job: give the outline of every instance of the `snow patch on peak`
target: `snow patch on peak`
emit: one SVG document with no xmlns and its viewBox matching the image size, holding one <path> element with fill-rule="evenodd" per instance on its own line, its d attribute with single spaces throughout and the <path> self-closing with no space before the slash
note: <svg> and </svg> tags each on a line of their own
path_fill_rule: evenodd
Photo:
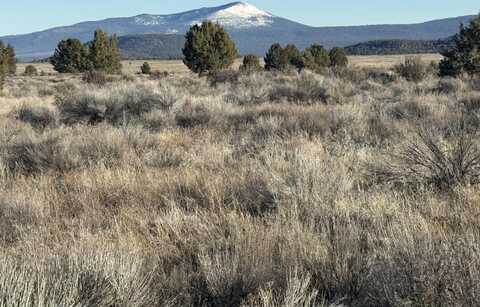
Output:
<svg viewBox="0 0 480 307">
<path fill-rule="evenodd" d="M 159 25 L 164 23 L 162 19 L 163 19 L 162 16 L 148 15 L 139 15 L 141 16 L 136 16 L 134 20 L 135 24 L 139 25 L 150 26 Z"/>
<path fill-rule="evenodd" d="M 214 14 L 216 17 L 221 18 L 237 17 L 242 18 L 268 17 L 273 17 L 272 15 L 264 11 L 259 9 L 254 6 L 247 3 L 241 2 L 237 2 L 222 10 Z"/>
<path fill-rule="evenodd" d="M 274 16 L 264 11 L 259 9 L 254 6 L 244 2 L 237 2 L 226 6 L 226 7 L 208 16 L 208 19 L 212 21 L 217 22 L 222 25 L 227 27 L 238 28 L 248 28 L 255 27 L 268 26 L 274 22 L 273 19 Z"/>
</svg>

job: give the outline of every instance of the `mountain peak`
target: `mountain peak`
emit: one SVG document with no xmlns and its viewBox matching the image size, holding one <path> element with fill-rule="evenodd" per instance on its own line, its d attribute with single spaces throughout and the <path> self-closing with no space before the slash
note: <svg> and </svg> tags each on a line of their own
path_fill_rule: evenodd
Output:
<svg viewBox="0 0 480 307">
<path fill-rule="evenodd" d="M 245 2 L 234 2 L 229 4 L 219 7 L 204 19 L 210 20 L 218 23 L 224 26 L 234 28 L 242 28 L 263 27 L 271 25 L 274 21 L 273 20 L 274 16 L 273 15 Z"/>
<path fill-rule="evenodd" d="M 254 18 L 259 17 L 272 17 L 274 16 L 248 3 L 244 2 L 234 2 L 224 6 L 221 10 L 216 13 L 227 17 Z"/>
</svg>

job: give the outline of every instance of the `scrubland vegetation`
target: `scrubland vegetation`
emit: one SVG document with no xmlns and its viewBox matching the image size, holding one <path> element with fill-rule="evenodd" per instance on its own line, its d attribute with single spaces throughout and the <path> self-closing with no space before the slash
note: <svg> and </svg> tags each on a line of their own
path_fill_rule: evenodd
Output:
<svg viewBox="0 0 480 307">
<path fill-rule="evenodd" d="M 409 58 L 389 70 L 346 67 L 348 61 L 342 49 L 327 51 L 317 44 L 301 52 L 293 45 L 273 45 L 265 57 L 265 71 L 255 55 L 246 56 L 239 70 L 220 70 L 232 65 L 236 51 L 227 34 L 217 25 L 209 23 L 193 27 L 187 36 L 185 64 L 201 76 L 154 72 L 146 62 L 135 75 L 107 75 L 120 72 L 121 65 L 116 50 L 116 39 L 98 31 L 89 51 L 76 41 L 64 41 L 57 51 L 58 66 L 76 74 L 40 76 L 34 66 L 27 66 L 23 76 L 15 76 L 7 47 L 2 47 L 1 75 L 5 83 L 0 100 L 0 306 L 449 306 L 480 306 L 480 218 L 480 149 L 479 145 L 480 83 L 478 72 L 478 43 L 470 39 L 476 20 L 456 38 L 457 47 L 440 63 L 425 64 L 420 58 Z M 228 48 L 224 50 L 212 45 L 212 30 Z M 87 56 L 94 69 L 84 70 L 78 55 Z"/>
<path fill-rule="evenodd" d="M 421 62 L 411 60 L 401 70 L 330 68 L 318 74 L 307 71 L 271 72 L 248 70 L 204 76 L 164 76 L 158 80 L 151 76 L 109 77 L 100 82 L 77 75 L 8 78 L 0 102 L 0 247 L 0 306 L 439 306 L 472 306 L 480 304 L 479 207 L 480 154 L 477 131 L 480 106 L 480 83 L 477 77 L 437 78 L 434 65 L 408 70 Z M 407 69 L 406 77 L 421 71 L 421 80 L 408 81 L 399 74 Z"/>
</svg>

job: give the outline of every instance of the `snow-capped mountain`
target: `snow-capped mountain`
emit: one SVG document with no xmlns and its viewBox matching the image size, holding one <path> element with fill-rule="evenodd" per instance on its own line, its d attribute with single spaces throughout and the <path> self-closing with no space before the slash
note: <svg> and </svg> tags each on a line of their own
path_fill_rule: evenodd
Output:
<svg viewBox="0 0 480 307">
<path fill-rule="evenodd" d="M 154 15 L 146 14 L 133 17 L 134 23 L 139 26 L 155 26 L 159 27 L 163 26 L 171 28 L 169 32 L 179 32 L 189 26 L 200 23 L 205 20 L 209 20 L 220 23 L 221 25 L 235 29 L 239 29 L 264 26 L 267 26 L 273 22 L 273 15 L 261 10 L 250 4 L 242 2 L 237 2 L 214 8 L 205 8 L 172 15 Z"/>
<path fill-rule="evenodd" d="M 213 8 L 204 8 L 179 14 L 171 15 L 142 15 L 134 17 L 135 24 L 145 26 L 153 26 L 166 25 L 170 26 L 176 24 L 178 28 L 183 29 L 186 25 L 190 26 L 196 24 L 198 24 L 205 20 L 210 20 L 221 24 L 221 25 L 235 29 L 239 29 L 264 26 L 274 23 L 273 16 L 271 14 L 261 10 L 250 4 L 242 2 L 236 2 L 224 6 Z M 179 32 L 178 29 L 173 29 L 169 30 Z"/>
<path fill-rule="evenodd" d="M 95 29 L 100 28 L 110 33 L 115 33 L 119 36 L 127 36 L 149 34 L 171 34 L 183 35 L 191 25 L 198 24 L 205 20 L 217 22 L 225 27 L 235 41 L 240 52 L 263 54 L 268 47 L 274 42 L 287 43 L 293 43 L 302 48 L 313 43 L 320 43 L 328 47 L 337 46 L 344 46 L 376 39 L 438 39 L 450 36 L 457 32 L 459 24 L 469 20 L 474 16 L 467 16 L 411 25 L 385 25 L 341 27 L 312 27 L 282 18 L 244 2 L 235 2 L 226 5 L 208 8 L 202 8 L 181 13 L 166 15 L 144 14 L 132 17 L 114 18 L 97 21 L 84 22 L 69 26 L 53 28 L 43 31 L 28 34 L 0 37 L 2 41 L 12 44 L 16 49 L 18 57 L 22 59 L 43 58 L 51 54 L 60 40 L 67 38 L 77 38 L 85 42 L 91 40 Z"/>
</svg>

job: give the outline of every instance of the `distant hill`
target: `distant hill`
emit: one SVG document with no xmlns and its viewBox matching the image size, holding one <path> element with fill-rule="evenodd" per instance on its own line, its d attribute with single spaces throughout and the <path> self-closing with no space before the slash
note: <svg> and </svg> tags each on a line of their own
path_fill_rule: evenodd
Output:
<svg viewBox="0 0 480 307">
<path fill-rule="evenodd" d="M 182 53 L 182 49 L 184 45 L 185 39 L 183 35 L 167 34 L 147 34 L 143 35 L 131 35 L 118 37 L 118 45 L 123 57 L 129 59 L 171 59 L 180 57 Z"/>
<path fill-rule="evenodd" d="M 12 44 L 16 48 L 17 56 L 21 59 L 32 59 L 50 56 L 60 40 L 71 37 L 86 42 L 92 39 L 93 33 L 96 28 L 101 28 L 110 33 L 115 33 L 119 36 L 126 36 L 144 34 L 184 34 L 191 25 L 199 23 L 205 20 L 211 20 L 224 26 L 236 43 L 240 53 L 255 53 L 262 56 L 268 47 L 275 42 L 283 44 L 291 43 L 295 44 L 301 49 L 313 43 L 320 43 L 328 48 L 336 46 L 343 47 L 360 43 L 365 41 L 398 39 L 405 40 L 436 40 L 451 36 L 457 33 L 461 23 L 466 23 L 476 16 L 465 16 L 438 20 L 415 24 L 391 25 L 377 25 L 334 27 L 312 27 L 280 17 L 243 2 L 235 2 L 221 6 L 208 8 L 201 8 L 186 12 L 168 15 L 156 15 L 146 14 L 129 17 L 112 18 L 98 21 L 88 21 L 69 26 L 53 28 L 38 32 L 27 34 L 0 37 L 2 41 Z"/>
<path fill-rule="evenodd" d="M 398 39 L 394 40 L 377 40 L 365 42 L 345 47 L 346 52 L 350 55 L 382 55 L 405 54 L 428 53 L 440 53 L 445 50 L 451 49 L 454 45 L 454 35 L 446 39 L 434 40 L 402 40 Z"/>
</svg>

